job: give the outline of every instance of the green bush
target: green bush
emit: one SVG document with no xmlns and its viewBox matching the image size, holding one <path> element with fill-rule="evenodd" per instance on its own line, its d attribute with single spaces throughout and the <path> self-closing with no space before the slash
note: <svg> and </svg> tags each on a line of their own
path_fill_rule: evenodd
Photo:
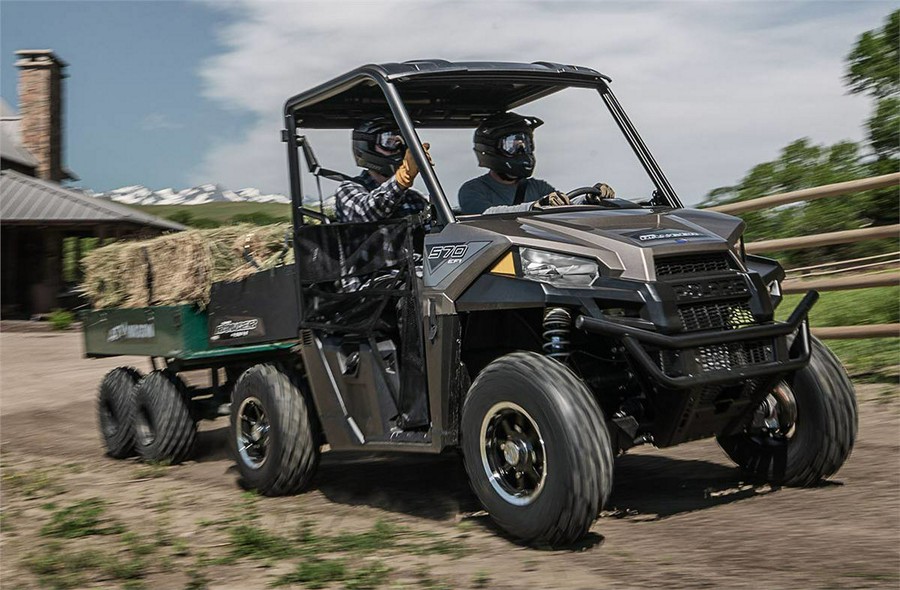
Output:
<svg viewBox="0 0 900 590">
<path fill-rule="evenodd" d="M 75 322 L 75 315 L 69 311 L 61 309 L 54 309 L 50 314 L 48 319 L 51 325 L 53 330 L 66 330 Z"/>
</svg>

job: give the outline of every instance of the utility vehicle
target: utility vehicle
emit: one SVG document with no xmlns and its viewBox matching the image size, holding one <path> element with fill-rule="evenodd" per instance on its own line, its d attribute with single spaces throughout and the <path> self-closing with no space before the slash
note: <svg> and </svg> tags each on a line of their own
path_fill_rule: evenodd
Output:
<svg viewBox="0 0 900 590">
<path fill-rule="evenodd" d="M 589 68 L 550 63 L 451 62 L 430 60 L 364 66 L 286 100 L 284 116 L 293 213 L 295 262 L 255 274 L 241 283 L 215 283 L 208 311 L 187 306 L 89 312 L 85 330 L 87 355 L 145 354 L 160 367 L 144 377 L 131 368 L 113 369 L 100 386 L 100 425 L 110 455 L 120 457 L 136 450 L 144 459 L 180 461 L 189 455 L 197 420 L 230 411 L 230 443 L 243 484 L 269 495 L 292 494 L 310 485 L 321 451 L 461 452 L 473 491 L 500 528 L 521 541 L 561 545 L 586 535 L 611 493 L 615 456 L 640 443 L 664 447 L 714 436 L 728 455 L 749 474 L 777 484 L 807 486 L 835 473 L 850 454 L 858 424 L 853 387 L 836 357 L 809 332 L 807 316 L 818 295 L 809 291 L 784 323 L 773 320 L 784 272 L 776 261 L 744 253 L 741 219 L 713 212 L 685 208 L 608 85 L 611 79 Z M 488 115 L 520 108 L 570 88 L 587 89 L 600 100 L 652 187 L 644 194 L 523 213 L 465 216 L 456 214 L 423 148 L 419 132 L 452 129 L 471 131 Z M 305 130 L 346 129 L 375 116 L 393 117 L 418 164 L 432 206 L 427 215 L 365 223 L 335 223 L 321 210 L 304 204 L 300 176 L 339 180 L 344 176 L 319 165 Z M 188 388 L 177 373 L 197 369 L 211 370 L 210 388 Z M 570 197 L 598 190 L 588 186 L 569 192 Z"/>
</svg>

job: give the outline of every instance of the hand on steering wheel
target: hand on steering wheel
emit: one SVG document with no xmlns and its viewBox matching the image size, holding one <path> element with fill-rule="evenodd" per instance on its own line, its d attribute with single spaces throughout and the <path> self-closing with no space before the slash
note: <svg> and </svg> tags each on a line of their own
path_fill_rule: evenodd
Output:
<svg viewBox="0 0 900 590">
<path fill-rule="evenodd" d="M 583 202 L 585 204 L 603 205 L 602 200 L 615 197 L 615 191 L 608 185 L 604 183 L 598 183 L 593 186 L 577 188 L 565 194 L 571 202 L 575 197 L 584 197 Z"/>
</svg>

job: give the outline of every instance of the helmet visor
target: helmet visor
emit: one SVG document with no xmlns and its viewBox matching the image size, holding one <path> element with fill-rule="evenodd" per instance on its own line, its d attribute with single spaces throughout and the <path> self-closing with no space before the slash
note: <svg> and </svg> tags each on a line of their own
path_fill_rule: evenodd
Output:
<svg viewBox="0 0 900 590">
<path fill-rule="evenodd" d="M 515 132 L 507 135 L 499 139 L 498 147 L 501 152 L 510 156 L 518 154 L 529 154 L 533 153 L 533 143 L 530 135 L 523 132 Z"/>
<path fill-rule="evenodd" d="M 377 134 L 376 139 L 376 145 L 382 149 L 389 153 L 396 153 L 402 150 L 405 145 L 403 138 L 396 132 L 390 131 L 386 131 Z"/>
</svg>

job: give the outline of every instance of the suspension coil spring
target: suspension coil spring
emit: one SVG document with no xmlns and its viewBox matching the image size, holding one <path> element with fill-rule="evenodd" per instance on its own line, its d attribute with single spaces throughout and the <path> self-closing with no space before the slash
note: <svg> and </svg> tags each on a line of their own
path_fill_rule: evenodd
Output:
<svg viewBox="0 0 900 590">
<path fill-rule="evenodd" d="M 543 350 L 546 355 L 559 361 L 565 363 L 570 355 L 569 347 L 570 343 L 569 336 L 571 328 L 572 318 L 571 314 L 566 308 L 548 308 L 542 322 L 543 331 L 542 335 L 544 339 Z"/>
</svg>

